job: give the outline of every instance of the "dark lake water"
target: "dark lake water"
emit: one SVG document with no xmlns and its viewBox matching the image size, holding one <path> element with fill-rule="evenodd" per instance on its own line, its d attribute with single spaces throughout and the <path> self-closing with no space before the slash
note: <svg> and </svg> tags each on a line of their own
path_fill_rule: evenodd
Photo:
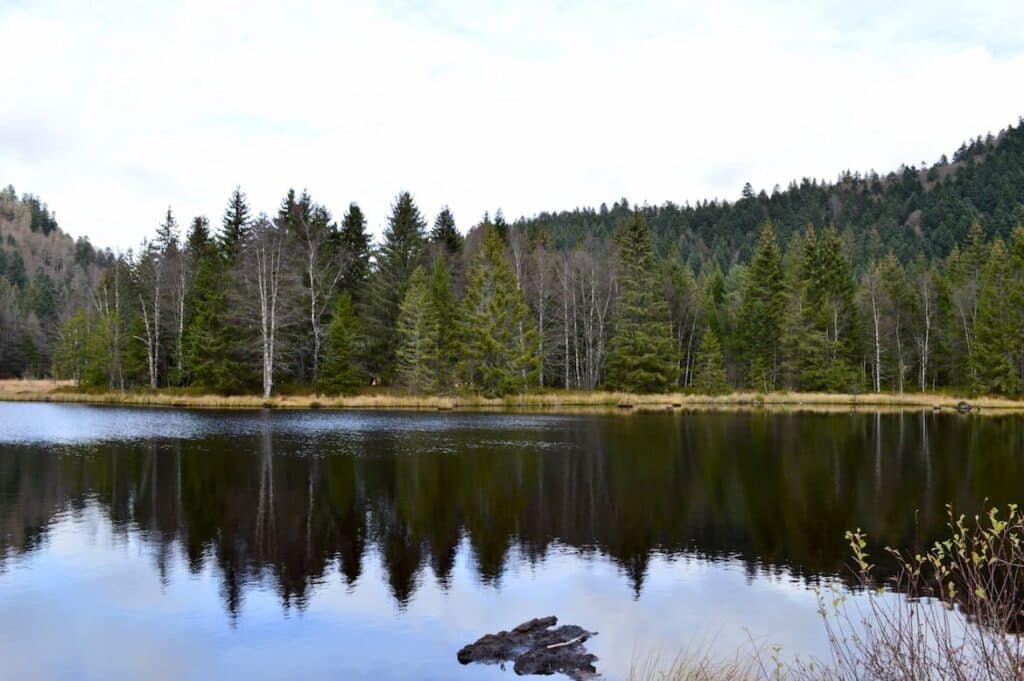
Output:
<svg viewBox="0 0 1024 681">
<path fill-rule="evenodd" d="M 785 654 L 821 654 L 825 646 L 813 585 L 845 575 L 845 530 L 860 526 L 881 544 L 909 546 L 937 537 L 949 502 L 964 512 L 1024 498 L 1024 419 L 925 413 L 849 414 L 684 413 L 583 415 L 359 412 L 208 412 L 0 403 L 0 676 L 7 678 L 152 678 L 511 679 L 512 670 L 457 664 L 456 650 L 481 635 L 548 613 L 600 633 L 588 646 L 609 678 L 621 677 L 636 656 L 709 648 L 729 656 L 751 640 L 782 645 Z"/>
</svg>

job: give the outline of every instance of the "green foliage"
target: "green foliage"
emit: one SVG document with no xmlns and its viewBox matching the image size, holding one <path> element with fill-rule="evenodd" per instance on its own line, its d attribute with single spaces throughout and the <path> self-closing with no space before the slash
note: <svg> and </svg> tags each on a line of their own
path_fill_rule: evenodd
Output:
<svg viewBox="0 0 1024 681">
<path fill-rule="evenodd" d="M 417 267 L 411 275 L 407 292 L 400 308 L 397 326 L 399 345 L 397 349 L 398 374 L 402 382 L 413 392 L 432 392 L 436 388 L 439 336 L 439 316 L 434 306 L 429 283 L 422 267 Z"/>
<path fill-rule="evenodd" d="M 637 392 L 664 392 L 672 385 L 674 377 L 674 348 L 667 300 L 657 279 L 652 247 L 650 231 L 640 213 L 635 213 L 621 227 L 617 236 L 619 258 L 621 295 L 617 304 L 615 319 L 615 332 L 611 339 L 607 361 L 606 383 L 613 389 Z"/>
<path fill-rule="evenodd" d="M 717 335 L 713 328 L 708 328 L 705 332 L 698 350 L 695 365 L 692 386 L 697 393 L 712 395 L 727 393 L 729 389 L 725 373 L 721 345 Z"/>
<path fill-rule="evenodd" d="M 443 246 L 446 252 L 450 255 L 456 255 L 460 253 L 463 247 L 463 238 L 456 228 L 454 217 L 448 207 L 444 206 L 436 218 L 435 222 L 430 234 L 430 241 Z"/>
<path fill-rule="evenodd" d="M 111 385 L 112 338 L 111 331 L 113 321 L 109 315 L 101 315 L 91 318 L 84 309 L 80 310 L 66 320 L 61 329 L 58 340 L 54 348 L 53 365 L 53 373 L 56 378 L 75 380 L 82 387 L 98 387 Z"/>
<path fill-rule="evenodd" d="M 977 379 L 977 389 L 982 392 L 1015 395 L 1021 391 L 1021 378 L 1018 370 L 1017 355 L 1020 349 L 1020 308 L 1013 302 L 1019 302 L 1021 296 L 1014 289 L 1009 254 L 1003 241 L 997 238 L 991 246 L 989 258 L 981 272 L 981 287 L 978 299 L 978 313 L 975 325 L 975 347 L 972 359 Z"/>
<path fill-rule="evenodd" d="M 411 275 L 420 262 L 425 242 L 425 223 L 409 192 L 401 192 L 395 200 L 382 243 L 376 254 L 376 265 L 367 295 L 362 307 L 362 329 L 365 334 L 365 364 L 372 373 L 387 380 L 393 376 L 395 370 L 397 341 L 396 328 L 400 306 L 405 297 Z"/>
<path fill-rule="evenodd" d="M 963 242 L 972 220 L 979 220 L 989 234 L 1007 239 L 1012 229 L 1024 220 L 1024 199 L 1019 188 L 1024 185 L 1024 124 L 1018 123 L 994 137 L 971 139 L 951 161 L 941 160 L 931 167 L 941 179 L 927 179 L 928 171 L 908 166 L 885 174 L 844 173 L 835 183 L 808 178 L 766 191 L 751 190 L 749 197 L 734 201 L 713 200 L 681 205 L 672 202 L 638 208 L 654 233 L 657 252 L 666 252 L 675 244 L 696 271 L 708 259 L 725 268 L 732 262 L 749 260 L 756 246 L 758 230 L 766 219 L 772 222 L 778 241 L 784 247 L 809 224 L 834 225 L 841 234 L 848 235 L 849 257 L 858 272 L 891 249 L 903 263 L 923 254 L 929 260 L 946 258 L 955 244 Z M 523 229 L 542 229 L 550 234 L 553 249 L 569 249 L 588 235 L 608 239 L 635 208 L 623 198 L 611 205 L 536 215 L 522 222 Z"/>
<path fill-rule="evenodd" d="M 467 288 L 462 304 L 461 327 L 463 355 L 462 372 L 468 384 L 489 395 L 499 395 L 525 391 L 538 380 L 540 368 L 535 326 L 504 252 L 504 243 L 494 226 L 487 226 L 481 249 L 475 257 L 468 273 Z"/>
<path fill-rule="evenodd" d="M 319 391 L 328 394 L 340 394 L 353 393 L 367 383 L 356 362 L 358 335 L 358 323 L 355 306 L 350 292 L 344 290 L 337 298 L 333 310 L 332 318 L 327 328 L 323 360 L 317 385 Z"/>
<path fill-rule="evenodd" d="M 251 221 L 251 213 L 244 194 L 239 187 L 235 187 L 230 198 L 222 220 L 222 231 L 220 235 L 220 245 L 225 258 L 230 262 L 234 262 L 239 257 L 242 246 L 248 235 Z"/>
<path fill-rule="evenodd" d="M 340 247 L 347 256 L 344 271 L 341 277 L 341 287 L 351 293 L 353 299 L 357 299 L 366 284 L 370 271 L 370 236 L 366 229 L 366 220 L 359 206 L 355 203 L 351 203 L 347 212 L 343 218 L 338 237 Z"/>
<path fill-rule="evenodd" d="M 430 282 L 430 301 L 437 318 L 438 331 L 435 370 L 435 385 L 439 391 L 449 391 L 454 385 L 455 373 L 459 360 L 461 346 L 458 331 L 458 308 L 451 286 L 450 277 L 445 258 L 438 258 L 435 263 Z"/>
<path fill-rule="evenodd" d="M 779 353 L 781 344 L 785 303 L 781 252 L 776 242 L 770 221 L 762 229 L 761 237 L 747 273 L 740 313 L 740 330 L 748 365 L 748 383 L 766 392 L 774 389 L 779 370 Z"/>
<path fill-rule="evenodd" d="M 801 389 L 835 392 L 856 392 L 861 382 L 856 369 L 863 344 L 855 301 L 856 286 L 850 264 L 843 253 L 843 246 L 838 232 L 833 228 L 827 229 L 820 239 L 809 226 L 803 242 L 801 322 L 798 331 L 799 375 L 798 384 Z"/>
<path fill-rule="evenodd" d="M 192 384 L 218 393 L 227 394 L 242 392 L 254 384 L 254 368 L 246 359 L 244 344 L 245 336 L 229 321 L 230 305 L 228 294 L 231 285 L 228 267 L 216 249 L 210 244 L 196 254 L 197 258 L 196 270 L 189 302 L 192 313 L 185 332 L 184 343 L 185 358 Z M 197 234 L 194 239 L 199 242 L 202 238 Z"/>
</svg>

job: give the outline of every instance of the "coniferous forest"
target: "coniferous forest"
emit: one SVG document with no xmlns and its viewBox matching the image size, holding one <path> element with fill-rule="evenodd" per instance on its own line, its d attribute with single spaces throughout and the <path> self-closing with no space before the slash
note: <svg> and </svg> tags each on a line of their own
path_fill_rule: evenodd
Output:
<svg viewBox="0 0 1024 681">
<path fill-rule="evenodd" d="M 796 390 L 852 393 L 951 390 L 1014 396 L 1024 393 L 1024 122 L 995 135 L 973 139 L 932 165 L 908 166 L 887 174 L 843 173 L 835 182 L 805 181 L 758 192 L 747 184 L 736 202 L 704 201 L 691 205 L 631 206 L 628 201 L 507 222 L 501 211 L 461 226 L 449 210 L 424 216 L 409 192 L 398 193 L 376 244 L 357 203 L 337 213 L 306 193 L 289 190 L 271 213 L 259 212 L 236 187 L 220 217 L 180 216 L 169 208 L 144 244 L 118 257 L 64 236 L 46 205 L 9 187 L 0 196 L 0 375 L 75 378 L 82 386 L 114 389 L 180 387 L 218 393 L 297 391 L 346 394 L 381 384 L 420 393 L 510 394 L 544 389 L 701 392 Z"/>
</svg>

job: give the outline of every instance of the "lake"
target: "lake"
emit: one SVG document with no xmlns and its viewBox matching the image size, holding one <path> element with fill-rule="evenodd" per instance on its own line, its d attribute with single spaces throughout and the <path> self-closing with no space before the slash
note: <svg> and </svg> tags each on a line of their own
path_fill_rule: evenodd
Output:
<svg viewBox="0 0 1024 681">
<path fill-rule="evenodd" d="M 920 546 L 942 534 L 947 502 L 970 514 L 988 503 L 1020 502 L 1024 485 L 1024 421 L 1021 417 L 914 413 L 695 413 L 575 414 L 276 411 L 227 412 L 0 403 L 0 675 L 6 678 L 152 678 L 511 679 L 511 668 L 458 665 L 454 653 L 479 636 L 548 614 L 601 633 L 587 644 L 610 679 L 624 676 L 631 660 L 661 650 L 668 658 L 685 649 L 732 655 L 751 642 L 780 644 L 785 655 L 822 655 L 827 644 L 816 610 L 815 585 L 847 576 L 845 531 L 860 526 L 880 545 Z"/>
</svg>

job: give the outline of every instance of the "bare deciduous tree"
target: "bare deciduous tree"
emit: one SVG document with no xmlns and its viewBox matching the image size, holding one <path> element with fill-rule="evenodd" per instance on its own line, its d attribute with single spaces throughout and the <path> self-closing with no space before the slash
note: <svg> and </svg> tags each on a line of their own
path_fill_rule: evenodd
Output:
<svg viewBox="0 0 1024 681">
<path fill-rule="evenodd" d="M 279 345 L 281 329 L 293 320 L 293 312 L 298 307 L 299 297 L 298 279 L 289 259 L 290 250 L 286 246 L 288 238 L 285 230 L 262 215 L 253 224 L 243 248 L 243 257 L 240 265 L 239 308 L 244 320 L 257 326 L 262 377 L 263 396 L 267 398 L 272 394 L 275 364 L 280 349 Z"/>
</svg>

